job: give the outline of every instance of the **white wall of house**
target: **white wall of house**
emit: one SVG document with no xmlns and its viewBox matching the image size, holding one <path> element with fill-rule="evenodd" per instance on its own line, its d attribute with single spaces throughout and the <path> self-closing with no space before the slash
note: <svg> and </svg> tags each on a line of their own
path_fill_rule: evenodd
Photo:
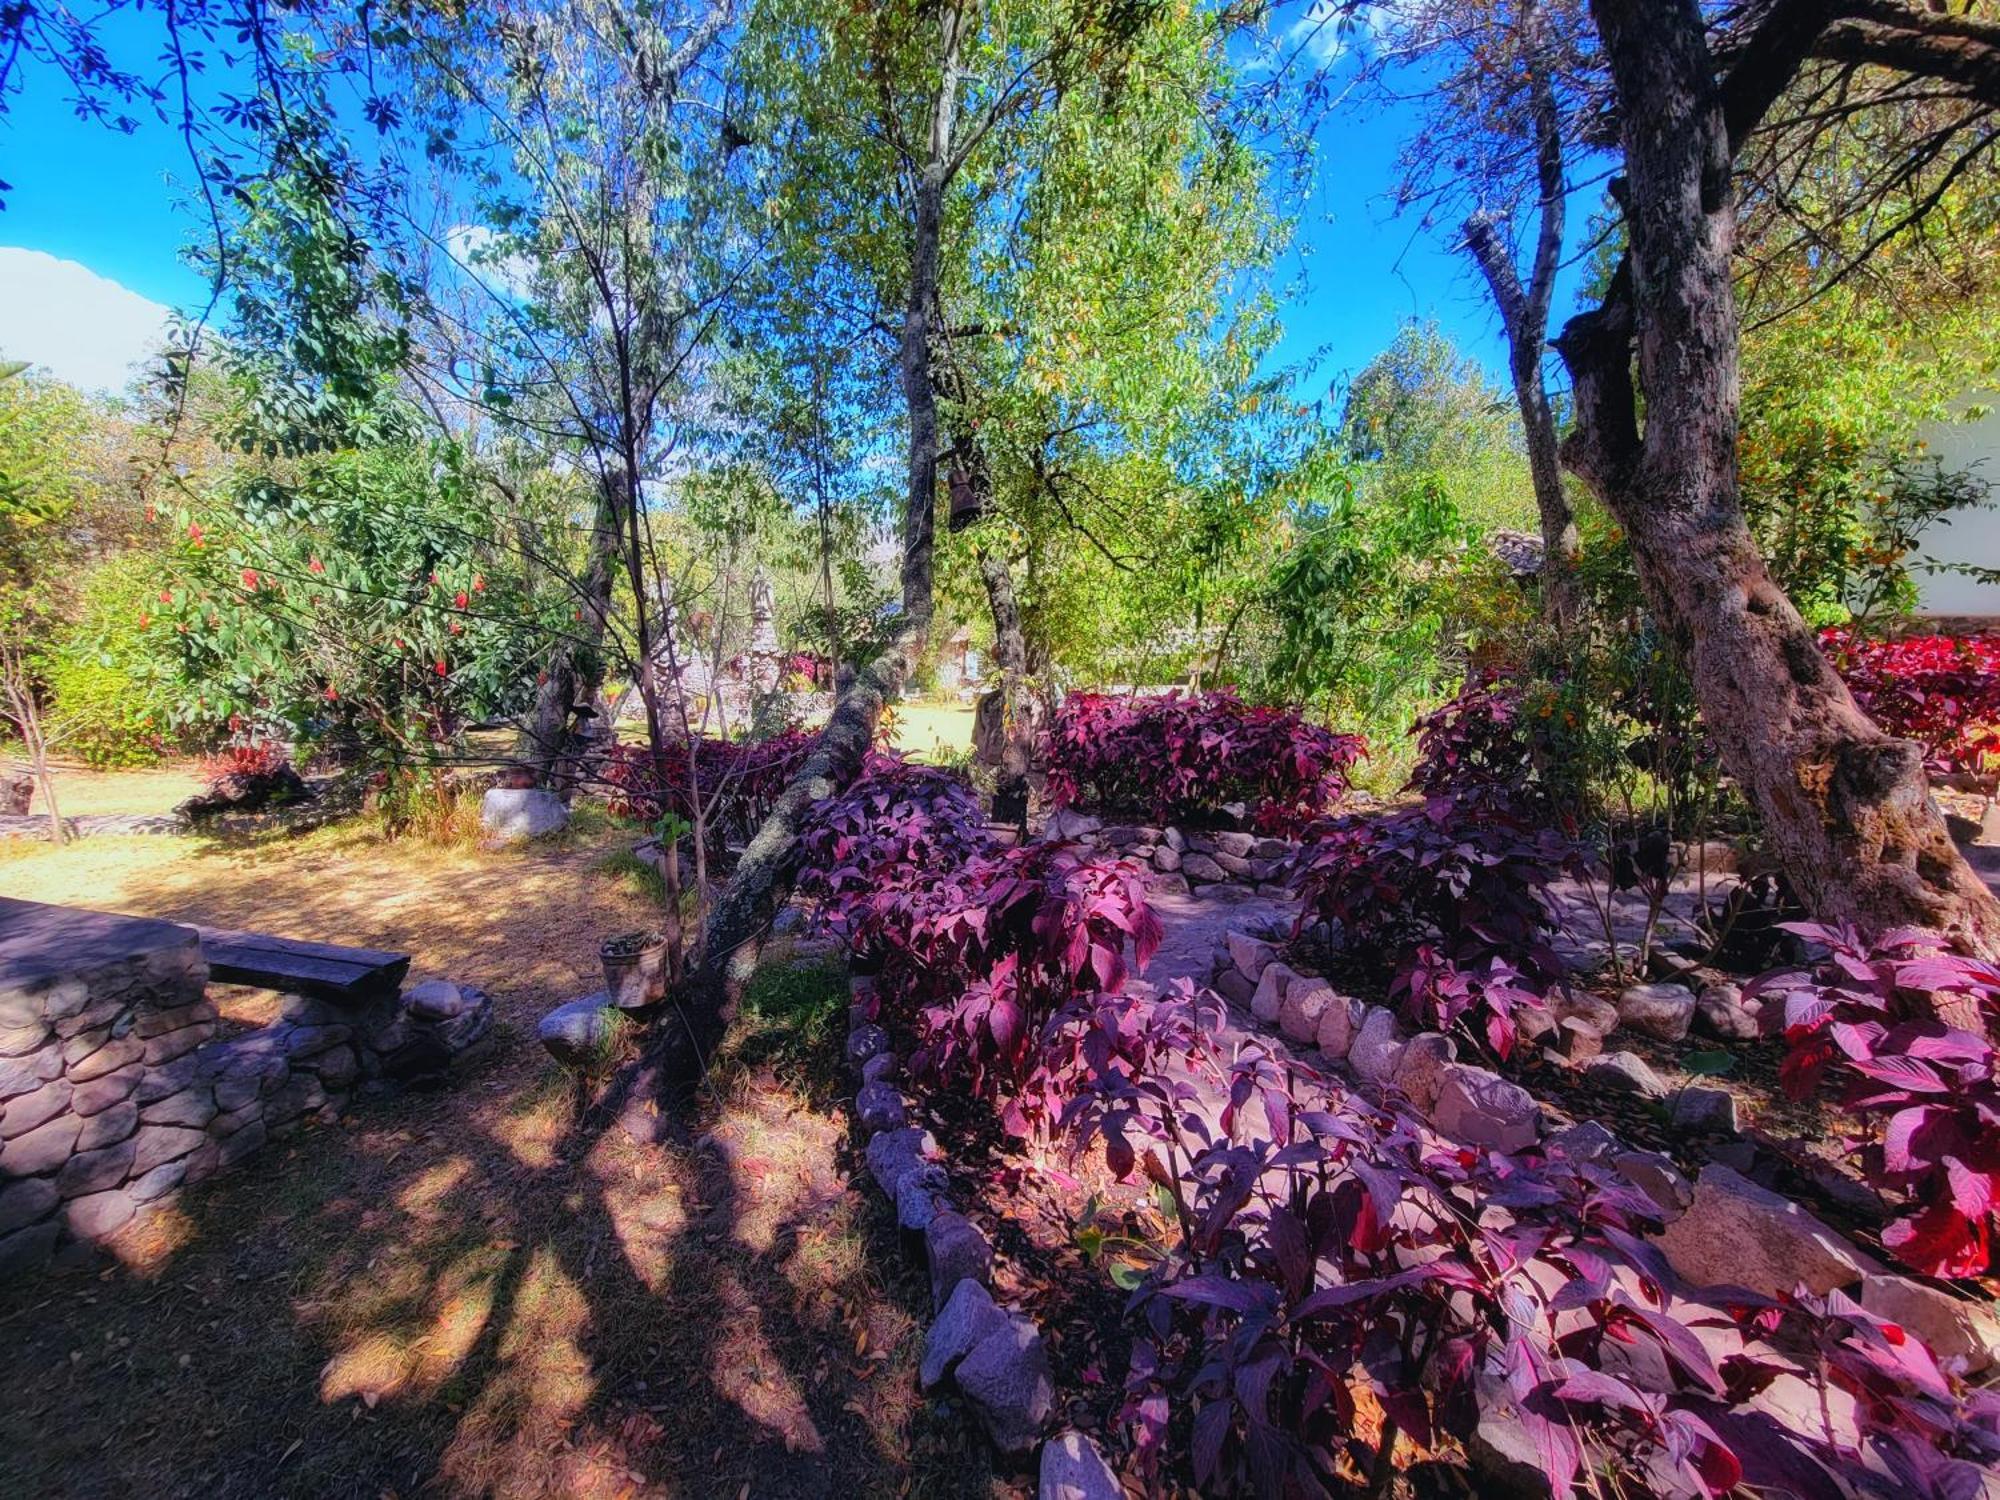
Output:
<svg viewBox="0 0 2000 1500">
<path fill-rule="evenodd" d="M 1992 487 L 1995 505 L 1965 512 L 1930 529 L 1920 544 L 1920 550 L 1931 559 L 2000 569 L 2000 392 L 1982 392 L 1969 400 L 1994 408 L 1976 422 L 1937 425 L 1921 433 L 1930 448 L 1950 470 L 1974 474 Z M 1922 612 L 1931 615 L 2000 615 L 2000 586 L 1983 584 L 1959 575 L 1918 575 Z"/>
</svg>

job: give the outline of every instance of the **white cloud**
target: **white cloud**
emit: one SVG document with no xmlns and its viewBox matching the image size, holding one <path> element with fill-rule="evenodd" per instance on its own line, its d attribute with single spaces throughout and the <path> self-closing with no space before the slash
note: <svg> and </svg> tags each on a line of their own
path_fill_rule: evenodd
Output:
<svg viewBox="0 0 2000 1500">
<path fill-rule="evenodd" d="M 506 249 L 502 237 L 487 226 L 459 224 L 450 228 L 443 237 L 446 247 L 453 258 L 469 268 L 488 290 L 502 291 L 518 300 L 526 300 L 531 292 L 532 267 L 525 257 Z"/>
<path fill-rule="evenodd" d="M 1313 0 L 1304 11 L 1283 33 L 1281 52 L 1286 59 L 1300 54 L 1319 68 L 1324 68 L 1340 57 L 1347 49 L 1346 31 L 1331 0 Z"/>
<path fill-rule="evenodd" d="M 0 357 L 28 361 L 86 391 L 122 392 L 143 362 L 156 352 L 164 336 L 170 310 L 77 263 L 31 249 L 0 246 Z"/>
</svg>

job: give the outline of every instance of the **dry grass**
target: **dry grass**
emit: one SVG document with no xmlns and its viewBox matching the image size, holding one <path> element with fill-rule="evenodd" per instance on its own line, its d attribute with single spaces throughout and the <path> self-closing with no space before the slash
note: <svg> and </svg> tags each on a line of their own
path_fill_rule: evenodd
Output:
<svg viewBox="0 0 2000 1500">
<path fill-rule="evenodd" d="M 975 714 L 972 707 L 950 704 L 907 703 L 895 705 L 891 711 L 891 744 L 919 760 L 937 762 L 959 759 L 971 749 Z"/>
<path fill-rule="evenodd" d="M 0 852 L 0 892 L 412 951 L 414 974 L 444 974 L 492 989 L 500 1009 L 499 1047 L 483 1068 L 446 1090 L 361 1103 L 343 1127 L 313 1128 L 266 1151 L 123 1236 L 114 1265 L 73 1267 L 0 1289 L 0 1494 L 11 1496 L 795 1496 L 1015 1494 L 987 1473 L 959 1418 L 918 1404 L 911 1372 L 922 1332 L 923 1290 L 892 1252 L 883 1209 L 843 1180 L 844 1137 L 805 1068 L 771 1071 L 769 1034 L 786 1016 L 759 1013 L 760 1048 L 729 1063 L 696 1126 L 714 1145 L 648 1148 L 577 1126 L 568 1089 L 532 1040 L 533 1021 L 551 1005 L 593 987 L 597 936 L 642 919 L 644 898 L 602 863 L 625 839 L 609 830 L 554 848 L 500 854 L 390 843 L 348 827 L 256 849 L 213 847 L 178 839 L 86 839 L 63 850 L 31 845 Z M 235 990 L 220 999 L 238 1020 L 265 1020 L 269 998 Z"/>
<path fill-rule="evenodd" d="M 64 817 L 109 814 L 162 814 L 198 791 L 202 787 L 192 762 L 179 762 L 158 768 L 101 772 L 79 769 L 58 771 L 56 778 L 57 798 Z M 31 807 L 38 814 L 45 809 L 38 793 Z"/>
</svg>

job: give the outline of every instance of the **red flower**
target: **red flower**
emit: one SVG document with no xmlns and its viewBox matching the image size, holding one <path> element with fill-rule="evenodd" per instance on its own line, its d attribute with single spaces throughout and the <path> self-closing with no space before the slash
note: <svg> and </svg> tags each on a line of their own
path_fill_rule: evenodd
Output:
<svg viewBox="0 0 2000 1500">
<path fill-rule="evenodd" d="M 463 627 L 461 623 L 455 620 L 450 623 L 450 633 L 454 635 L 458 635 L 463 633 Z"/>
<path fill-rule="evenodd" d="M 148 503 L 145 508 L 145 518 L 147 522 L 151 523 L 157 520 L 157 510 L 154 504 Z"/>
<path fill-rule="evenodd" d="M 472 583 L 472 590 L 475 592 L 483 592 L 485 588 L 483 575 L 476 573 Z"/>
<path fill-rule="evenodd" d="M 440 659 L 435 661 L 434 666 L 434 670 L 439 677 L 447 676 L 448 670 L 445 660 Z"/>
<path fill-rule="evenodd" d="M 323 574 L 325 570 L 322 562 L 316 556 L 309 561 L 308 568 L 309 572 L 316 575 Z"/>
<path fill-rule="evenodd" d="M 241 577 L 243 585 L 247 590 L 254 591 L 258 588 L 258 576 L 255 570 L 251 568 L 244 568 Z"/>
<path fill-rule="evenodd" d="M 466 608 L 469 603 L 469 596 L 465 590 L 459 590 L 454 597 L 454 603 L 455 607 L 462 609 Z"/>
<path fill-rule="evenodd" d="M 150 615 L 144 611 L 140 611 L 138 618 L 138 626 L 142 631 L 148 628 L 150 623 Z"/>
<path fill-rule="evenodd" d="M 171 591 L 163 589 L 159 595 L 161 604 L 171 605 L 173 601 Z"/>
<path fill-rule="evenodd" d="M 196 523 L 190 523 L 188 534 L 191 541 L 197 547 L 202 546 L 203 535 L 202 528 Z"/>
<path fill-rule="evenodd" d="M 324 696 L 327 701 L 337 701 L 338 697 L 337 689 L 330 685 L 325 689 Z"/>
</svg>

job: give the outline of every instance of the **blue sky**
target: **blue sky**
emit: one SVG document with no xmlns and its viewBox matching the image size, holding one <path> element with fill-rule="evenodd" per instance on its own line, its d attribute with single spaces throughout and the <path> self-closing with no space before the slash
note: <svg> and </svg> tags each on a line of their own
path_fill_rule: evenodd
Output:
<svg viewBox="0 0 2000 1500">
<path fill-rule="evenodd" d="M 200 226 L 173 184 L 191 177 L 179 136 L 149 116 L 131 136 L 73 117 L 59 80 L 38 72 L 0 120 L 0 177 L 12 183 L 0 227 L 0 354 L 36 360 L 85 384 L 115 384 L 116 351 L 143 342 L 167 306 L 200 306 L 206 287 L 179 259 L 180 248 Z M 1498 325 L 1465 262 L 1408 220 L 1394 219 L 1385 200 L 1404 119 L 1343 113 L 1322 128 L 1318 186 L 1301 212 L 1299 245 L 1285 262 L 1286 282 L 1303 266 L 1307 285 L 1282 311 L 1284 338 L 1274 358 L 1287 365 L 1326 351 L 1300 393 L 1315 396 L 1342 373 L 1356 371 L 1410 319 L 1433 318 L 1498 377 L 1505 369 Z M 75 266 L 52 267 L 42 256 Z"/>
</svg>

